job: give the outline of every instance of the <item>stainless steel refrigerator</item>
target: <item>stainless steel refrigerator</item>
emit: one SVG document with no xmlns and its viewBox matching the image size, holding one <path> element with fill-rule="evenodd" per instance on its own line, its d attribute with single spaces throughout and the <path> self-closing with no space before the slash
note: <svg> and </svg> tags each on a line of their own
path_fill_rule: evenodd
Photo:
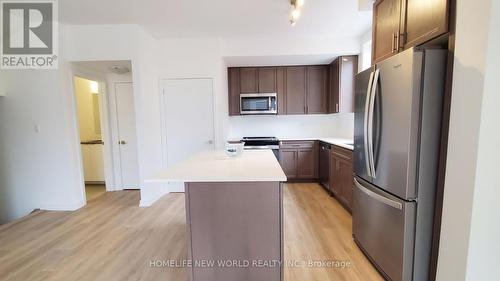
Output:
<svg viewBox="0 0 500 281">
<path fill-rule="evenodd" d="M 438 162 L 442 107 L 445 79 L 447 50 L 425 50 L 409 49 L 388 59 L 357 75 L 355 85 L 354 175 L 353 216 L 353 235 L 356 242 L 365 254 L 386 278 L 393 281 L 428 280 Z"/>
</svg>

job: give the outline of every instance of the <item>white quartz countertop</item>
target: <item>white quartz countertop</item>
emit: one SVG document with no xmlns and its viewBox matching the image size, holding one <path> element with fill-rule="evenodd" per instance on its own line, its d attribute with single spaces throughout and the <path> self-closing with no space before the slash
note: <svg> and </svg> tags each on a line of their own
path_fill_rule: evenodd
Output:
<svg viewBox="0 0 500 281">
<path fill-rule="evenodd" d="M 330 138 L 326 137 L 327 138 L 319 137 L 291 137 L 289 138 L 279 138 L 280 141 L 297 141 L 316 140 L 321 141 L 327 143 L 341 147 L 351 150 L 354 150 L 353 142 L 353 139 L 334 138 Z"/>
<path fill-rule="evenodd" d="M 230 157 L 226 155 L 224 151 L 207 151 L 199 153 L 190 158 L 160 172 L 145 182 L 250 182 L 279 181 L 284 183 L 287 179 L 279 163 L 271 150 L 245 150 L 239 157 Z"/>
</svg>

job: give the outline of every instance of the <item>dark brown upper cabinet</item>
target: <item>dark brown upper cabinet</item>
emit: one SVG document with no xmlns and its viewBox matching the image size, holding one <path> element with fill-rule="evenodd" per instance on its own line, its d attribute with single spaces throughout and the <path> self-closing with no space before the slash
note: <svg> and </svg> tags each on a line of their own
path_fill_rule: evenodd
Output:
<svg viewBox="0 0 500 281">
<path fill-rule="evenodd" d="M 287 114 L 306 114 L 306 66 L 298 66 L 294 67 L 285 67 L 285 80 L 286 102 L 286 108 Z"/>
<path fill-rule="evenodd" d="M 330 90 L 328 109 L 328 113 L 350 113 L 354 112 L 354 90 L 355 76 L 358 71 L 358 55 L 354 56 L 343 56 L 339 57 L 332 62 L 330 66 L 330 81 L 329 92 Z"/>
<path fill-rule="evenodd" d="M 258 91 L 258 75 L 257 68 L 240 68 L 240 93 L 257 93 Z"/>
<path fill-rule="evenodd" d="M 228 91 L 229 115 L 231 116 L 240 115 L 240 69 L 238 68 L 228 68 Z"/>
<path fill-rule="evenodd" d="M 404 41 L 403 45 L 404 49 L 410 48 L 410 47 L 421 44 L 431 39 L 447 33 L 449 30 L 449 0 L 428 0 L 424 1 L 420 0 L 406 0 L 406 11 L 404 25 Z"/>
<path fill-rule="evenodd" d="M 258 93 L 276 93 L 277 71 L 278 70 L 274 67 L 260 67 L 257 72 L 258 78 Z"/>
<path fill-rule="evenodd" d="M 277 73 L 277 67 L 244 67 L 240 69 L 240 93 L 276 93 Z"/>
<path fill-rule="evenodd" d="M 285 78 L 285 68 L 283 67 L 277 67 L 276 70 L 276 87 L 278 107 L 278 115 L 283 115 L 287 114 L 286 105 L 286 99 Z"/>
<path fill-rule="evenodd" d="M 297 114 L 323 114 L 328 113 L 329 79 L 329 65 L 314 65 L 312 66 L 294 66 L 272 67 L 228 67 L 229 112 L 229 116 L 240 115 L 239 95 L 243 93 L 277 93 L 278 111 L 280 115 L 288 114 L 292 115 Z"/>
<path fill-rule="evenodd" d="M 307 75 L 306 79 L 307 83 L 306 100 L 306 114 L 324 114 L 328 113 L 328 67 L 323 65 L 316 66 L 307 66 Z"/>
<path fill-rule="evenodd" d="M 278 108 L 279 114 L 284 114 L 285 110 L 284 109 L 285 107 L 283 103 L 285 99 L 284 94 L 284 77 L 283 70 L 278 71 L 278 68 L 274 67 L 232 67 L 228 68 L 229 116 L 240 115 L 240 93 L 278 93 Z M 280 77 L 281 81 L 278 81 L 278 76 Z"/>
<path fill-rule="evenodd" d="M 401 51 L 424 43 L 449 32 L 449 0 L 378 0 L 374 3 L 373 14 L 373 19 L 372 62 L 377 63 Z"/>
<path fill-rule="evenodd" d="M 378 0 L 374 3 L 373 12 L 373 35 L 372 59 L 374 63 L 378 62 L 387 58 L 398 52 L 398 39 L 400 35 L 400 31 L 402 8 L 402 0 Z"/>
</svg>

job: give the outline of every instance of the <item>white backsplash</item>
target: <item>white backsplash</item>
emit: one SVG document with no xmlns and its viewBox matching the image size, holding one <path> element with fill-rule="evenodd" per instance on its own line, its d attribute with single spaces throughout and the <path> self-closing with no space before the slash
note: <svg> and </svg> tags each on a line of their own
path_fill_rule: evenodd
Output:
<svg viewBox="0 0 500 281">
<path fill-rule="evenodd" d="M 331 137 L 352 139 L 354 127 L 354 114 L 350 113 L 345 113 L 341 114 L 315 115 L 289 115 L 267 116 L 237 116 L 229 117 L 228 139 L 240 138 L 246 136 L 275 136 L 279 138 L 302 138 Z"/>
</svg>

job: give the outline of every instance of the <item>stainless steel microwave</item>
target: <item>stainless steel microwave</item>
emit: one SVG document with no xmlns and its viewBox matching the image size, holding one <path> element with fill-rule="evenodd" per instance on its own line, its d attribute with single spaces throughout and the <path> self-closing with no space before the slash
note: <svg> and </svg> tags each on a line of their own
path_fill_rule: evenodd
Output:
<svg viewBox="0 0 500 281">
<path fill-rule="evenodd" d="M 277 101 L 277 93 L 256 93 L 254 94 L 240 94 L 240 114 L 243 115 L 260 115 L 258 114 L 267 115 L 278 114 Z"/>
</svg>

